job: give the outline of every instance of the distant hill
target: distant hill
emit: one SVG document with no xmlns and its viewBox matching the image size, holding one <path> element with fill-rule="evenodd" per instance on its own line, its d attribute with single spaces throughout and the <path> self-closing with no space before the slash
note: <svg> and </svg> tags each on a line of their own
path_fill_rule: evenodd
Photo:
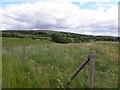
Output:
<svg viewBox="0 0 120 90">
<path fill-rule="evenodd" d="M 63 37 L 66 41 L 67 40 L 69 39 L 69 43 L 72 42 L 76 43 L 83 42 L 99 41 L 119 41 L 119 37 L 107 36 L 101 36 L 87 35 L 73 33 L 63 32 L 52 31 L 44 30 L 28 30 L 30 31 L 24 30 L 9 30 L 7 31 L 2 31 L 2 37 L 8 37 L 23 38 L 29 38 L 33 39 L 46 40 L 52 40 L 52 38 L 53 34 L 57 36 Z"/>
</svg>

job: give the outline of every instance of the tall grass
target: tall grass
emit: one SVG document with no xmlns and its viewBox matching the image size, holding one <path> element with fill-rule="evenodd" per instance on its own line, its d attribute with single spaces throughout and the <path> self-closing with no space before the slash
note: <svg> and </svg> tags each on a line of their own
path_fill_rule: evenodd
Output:
<svg viewBox="0 0 120 90">
<path fill-rule="evenodd" d="M 95 50 L 97 53 L 95 69 L 95 76 L 94 87 L 97 88 L 115 88 L 117 87 L 118 75 L 118 65 L 117 67 L 118 58 L 117 43 L 113 42 L 94 42 L 90 43 L 70 44 L 66 44 L 46 43 L 38 43 L 39 41 L 38 42 L 37 40 L 37 44 L 29 44 L 29 46 L 26 46 L 25 58 L 26 62 L 22 64 L 22 47 L 24 46 L 21 41 L 19 41 L 19 45 L 15 45 L 14 47 L 9 48 L 9 45 L 3 46 L 2 61 L 3 59 L 3 73 L 2 71 L 3 79 L 3 87 L 6 88 L 63 88 L 67 87 L 72 88 L 85 88 L 87 87 L 88 73 L 88 66 L 86 66 L 72 82 L 69 86 L 66 86 L 66 83 L 69 78 L 77 68 L 79 65 L 92 50 Z M 7 40 L 8 44 L 12 45 L 9 40 Z M 5 38 L 4 41 L 5 43 Z"/>
</svg>

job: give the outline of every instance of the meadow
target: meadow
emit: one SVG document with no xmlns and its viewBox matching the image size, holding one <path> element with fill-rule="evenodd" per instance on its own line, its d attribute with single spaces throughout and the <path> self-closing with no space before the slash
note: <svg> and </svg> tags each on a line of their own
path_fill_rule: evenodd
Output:
<svg viewBox="0 0 120 90">
<path fill-rule="evenodd" d="M 81 62 L 85 59 L 86 56 L 90 54 L 90 52 L 94 50 L 97 54 L 95 64 L 95 73 L 94 88 L 117 88 L 118 86 L 118 43 L 116 42 L 104 42 L 101 41 L 97 42 L 98 41 L 94 42 L 72 43 L 64 44 L 55 43 L 45 40 L 40 41 L 40 40 L 25 39 L 11 38 L 2 38 L 2 84 L 3 88 L 67 88 L 85 88 L 87 87 L 88 73 L 88 65 L 86 66 L 85 67 L 71 83 L 71 84 L 66 86 L 67 81 L 71 76 L 77 68 Z M 23 60 L 23 47 L 25 47 L 25 59 L 23 63 Z"/>
</svg>

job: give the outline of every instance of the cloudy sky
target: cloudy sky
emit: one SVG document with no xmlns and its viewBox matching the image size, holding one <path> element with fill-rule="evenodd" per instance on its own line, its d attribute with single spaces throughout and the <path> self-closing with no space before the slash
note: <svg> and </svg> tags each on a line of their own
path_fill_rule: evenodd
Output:
<svg viewBox="0 0 120 90">
<path fill-rule="evenodd" d="M 61 31 L 78 33 L 82 34 L 95 35 L 101 35 L 118 36 L 118 0 L 0 0 L 0 30 L 38 30 L 42 29 L 47 30 L 52 30 Z"/>
</svg>

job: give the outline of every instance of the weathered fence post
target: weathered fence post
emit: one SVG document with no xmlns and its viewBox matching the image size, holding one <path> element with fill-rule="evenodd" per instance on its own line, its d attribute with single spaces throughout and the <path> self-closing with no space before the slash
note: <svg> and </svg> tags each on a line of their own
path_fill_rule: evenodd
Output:
<svg viewBox="0 0 120 90">
<path fill-rule="evenodd" d="M 88 71 L 89 70 L 88 83 L 88 88 L 93 88 L 94 78 L 94 74 L 95 64 L 95 60 L 96 52 L 94 51 L 92 51 L 91 54 L 89 62 L 88 61 L 89 66 L 88 69 L 89 67 Z"/>
<path fill-rule="evenodd" d="M 26 47 L 24 45 L 22 48 L 22 63 L 24 64 L 26 62 L 25 59 L 25 55 Z"/>
<path fill-rule="evenodd" d="M 70 83 L 78 74 L 88 62 L 89 64 L 89 70 L 88 83 L 88 88 L 93 88 L 94 76 L 94 68 L 95 62 L 96 52 L 94 51 L 92 51 L 90 55 L 89 54 L 85 60 L 84 60 L 73 74 L 69 80 L 68 79 L 67 85 L 70 84 Z"/>
</svg>

